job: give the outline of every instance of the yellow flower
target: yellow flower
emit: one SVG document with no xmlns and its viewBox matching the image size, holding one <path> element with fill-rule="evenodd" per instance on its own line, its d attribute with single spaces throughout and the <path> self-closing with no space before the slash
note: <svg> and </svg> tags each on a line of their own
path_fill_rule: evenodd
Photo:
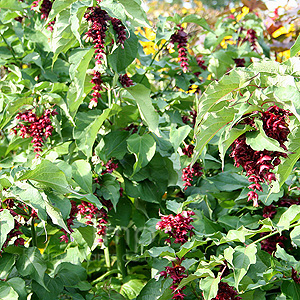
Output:
<svg viewBox="0 0 300 300">
<path fill-rule="evenodd" d="M 237 15 L 236 19 L 238 20 L 236 21 L 240 21 L 243 17 L 249 13 L 249 8 L 245 6 L 242 8 L 242 13 L 238 15 Z"/>
<path fill-rule="evenodd" d="M 272 37 L 275 38 L 276 38 L 284 34 L 288 35 L 286 36 L 292 35 L 292 34 L 295 30 L 294 24 L 290 24 L 288 30 L 287 28 L 283 26 L 278 29 L 272 33 Z"/>
<path fill-rule="evenodd" d="M 279 52 L 277 55 L 277 59 L 275 59 L 279 62 L 282 62 L 290 58 L 290 50 L 284 50 L 286 51 Z"/>
<path fill-rule="evenodd" d="M 232 40 L 232 36 L 225 36 L 220 44 L 222 48 L 226 49 L 228 44 L 232 45 L 237 44 L 235 43 L 237 42 Z"/>
</svg>

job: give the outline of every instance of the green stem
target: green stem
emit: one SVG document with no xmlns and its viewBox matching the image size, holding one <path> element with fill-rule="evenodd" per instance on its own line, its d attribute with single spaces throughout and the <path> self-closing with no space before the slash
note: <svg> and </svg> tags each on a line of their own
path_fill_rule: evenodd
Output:
<svg viewBox="0 0 300 300">
<path fill-rule="evenodd" d="M 124 232 L 123 230 L 119 230 L 116 235 L 116 249 L 117 261 L 117 265 L 119 270 L 122 275 L 123 279 L 127 276 L 126 261 L 126 245 L 124 236 Z"/>
<path fill-rule="evenodd" d="M 259 239 L 255 241 L 250 244 L 249 245 L 249 246 L 253 244 L 256 244 L 266 239 L 279 233 L 280 233 L 279 230 L 276 230 L 267 235 L 262 237 Z M 293 224 L 288 228 L 290 229 L 296 227 L 298 224 L 299 226 L 299 223 L 295 223 Z"/>
<path fill-rule="evenodd" d="M 31 229 L 32 243 L 34 247 L 37 247 L 37 237 L 36 233 L 35 226 L 34 218 L 32 218 L 31 225 Z"/>
<path fill-rule="evenodd" d="M 110 257 L 109 249 L 107 246 L 104 250 L 104 253 L 106 265 L 109 270 L 111 266 Z"/>
<path fill-rule="evenodd" d="M 99 282 L 100 282 L 106 277 L 116 273 L 119 273 L 119 270 L 118 269 L 114 269 L 112 270 L 111 270 L 107 272 L 98 278 L 91 282 L 92 285 L 94 285 L 98 283 Z"/>
<path fill-rule="evenodd" d="M 12 47 L 10 46 L 5 38 L 1 32 L 0 31 L 0 35 L 4 41 L 12 55 L 14 59 L 16 64 L 18 64 L 18 62 L 16 58 L 15 53 Z"/>
<path fill-rule="evenodd" d="M 151 67 L 159 53 L 161 52 L 168 42 L 167 40 L 160 48 L 153 57 L 151 62 L 149 66 L 148 67 L 148 68 Z M 143 81 L 146 75 L 146 73 L 149 71 L 146 71 L 143 75 L 142 80 L 141 78 L 140 83 Z"/>
</svg>

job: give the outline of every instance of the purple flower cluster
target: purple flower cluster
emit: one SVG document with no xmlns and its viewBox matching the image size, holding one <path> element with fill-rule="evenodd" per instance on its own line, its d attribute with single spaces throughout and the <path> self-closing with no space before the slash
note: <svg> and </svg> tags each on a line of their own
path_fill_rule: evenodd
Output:
<svg viewBox="0 0 300 300">
<path fill-rule="evenodd" d="M 127 38 L 126 33 L 126 28 L 119 19 L 110 17 L 107 12 L 99 7 L 90 7 L 85 15 L 85 19 L 91 24 L 89 29 L 86 33 L 86 41 L 90 41 L 94 44 L 96 64 L 102 64 L 103 54 L 105 54 L 105 45 L 106 33 L 111 22 L 112 25 L 117 35 L 117 43 L 124 47 L 124 43 Z M 90 108 L 96 107 L 98 103 L 98 99 L 101 98 L 100 90 L 102 90 L 102 86 L 103 82 L 101 78 L 101 73 L 98 71 L 94 71 L 93 78 L 90 82 L 96 85 L 93 88 L 92 98 L 90 102 L 89 107 Z M 124 82 L 131 85 L 130 79 L 125 77 Z M 98 1 L 99 4 L 102 1 Z"/>
<path fill-rule="evenodd" d="M 22 113 L 18 113 L 16 117 L 19 121 L 18 125 L 17 125 L 12 129 L 15 134 L 19 134 L 22 138 L 32 137 L 31 143 L 33 143 L 34 150 L 37 154 L 41 151 L 44 143 L 47 138 L 52 135 L 53 127 L 50 117 L 58 114 L 55 110 L 46 109 L 41 116 L 38 117 L 32 110 L 28 110 Z"/>
<path fill-rule="evenodd" d="M 48 0 L 44 0 L 43 1 L 40 6 L 41 19 L 47 19 L 52 8 L 53 3 L 55 0 L 52 1 Z M 52 21 L 48 23 L 48 27 L 46 28 L 50 31 L 53 31 L 53 26 L 55 22 L 56 21 Z M 39 4 L 42 0 L 37 0 L 32 3 L 31 9 L 33 9 L 39 5 Z"/>
<path fill-rule="evenodd" d="M 193 166 L 189 165 L 185 168 L 183 168 L 182 173 L 182 180 L 185 181 L 184 186 L 185 188 L 183 189 L 187 189 L 187 187 L 192 186 L 192 184 L 195 178 L 200 177 L 204 174 L 203 173 L 201 170 L 203 170 L 203 169 L 197 161 Z"/>
<path fill-rule="evenodd" d="M 256 31 L 253 29 L 248 29 L 245 37 L 242 42 L 248 41 L 251 45 L 251 47 L 253 51 L 257 51 L 257 38 Z"/>
<path fill-rule="evenodd" d="M 122 75 L 120 75 L 119 78 L 119 80 L 123 87 L 129 87 L 133 85 L 133 82 L 131 78 L 126 74 Z"/>
<path fill-rule="evenodd" d="M 218 293 L 216 297 L 211 300 L 239 300 L 243 298 L 239 297 L 237 291 L 231 286 L 224 282 L 220 282 L 218 285 Z"/>
<path fill-rule="evenodd" d="M 183 244 L 187 242 L 189 237 L 190 237 L 195 234 L 193 233 L 194 226 L 190 224 L 192 223 L 194 218 L 190 217 L 196 214 L 192 211 L 183 211 L 175 216 L 171 215 L 162 215 L 161 217 L 161 221 L 159 221 L 156 225 L 156 229 L 158 230 L 162 230 L 170 236 L 166 240 L 167 243 L 171 243 L 171 238 L 173 238 L 175 243 Z"/>
<path fill-rule="evenodd" d="M 180 288 L 182 289 L 177 289 L 182 279 L 187 277 L 187 274 L 185 274 L 185 269 L 181 264 L 184 258 L 179 259 L 178 257 L 176 261 L 172 261 L 172 267 L 165 267 L 166 270 L 161 272 L 160 273 L 161 276 L 164 276 L 164 278 L 170 277 L 173 281 L 171 286 L 170 289 L 172 289 L 173 293 L 172 299 L 181 300 L 187 295 L 183 294 L 183 289 L 184 291 L 185 287 Z"/>
<path fill-rule="evenodd" d="M 280 157 L 288 157 L 285 153 L 281 152 L 264 150 L 262 151 L 256 151 L 246 144 L 246 136 L 244 134 L 237 138 L 232 145 L 232 151 L 230 155 L 234 160 L 236 167 L 242 166 L 248 177 L 249 175 L 248 181 L 250 182 L 249 189 L 253 190 L 248 193 L 248 201 L 253 200 L 253 206 L 258 207 L 258 195 L 255 191 L 262 191 L 261 183 L 270 183 L 276 179 L 275 175 L 272 171 L 275 167 L 281 163 Z M 264 112 L 260 112 L 261 116 L 260 118 L 263 122 L 263 128 L 266 135 L 278 141 L 281 147 L 285 150 L 288 150 L 284 144 L 290 131 L 287 124 L 286 119 L 291 113 L 278 107 L 275 105 L 270 107 Z M 248 119 L 247 123 L 253 126 L 253 119 L 247 118 Z"/>
<path fill-rule="evenodd" d="M 177 47 L 179 56 L 180 65 L 182 68 L 183 72 L 187 72 L 188 70 L 188 62 L 187 54 L 188 52 L 186 46 L 187 48 L 188 37 L 187 33 L 184 30 L 182 26 L 178 25 L 177 27 L 177 31 L 173 34 L 172 35 L 170 39 L 170 44 L 173 45 L 176 43 L 177 43 Z"/>
</svg>

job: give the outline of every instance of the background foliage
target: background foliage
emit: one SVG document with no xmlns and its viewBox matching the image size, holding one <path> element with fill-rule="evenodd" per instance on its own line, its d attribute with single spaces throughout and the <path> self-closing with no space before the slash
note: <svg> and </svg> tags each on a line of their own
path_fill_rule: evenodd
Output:
<svg viewBox="0 0 300 300">
<path fill-rule="evenodd" d="M 139 0 L 106 0 L 4 1 L 0 2 L 0 60 L 1 66 L 0 95 L 0 173 L 1 200 L 0 219 L 0 299 L 128 299 L 132 300 L 163 299 L 300 299 L 299 227 L 299 122 L 300 96 L 299 89 L 300 63 L 297 54 L 300 50 L 299 25 L 295 17 L 299 8 L 285 7 L 270 14 L 261 1 L 248 1 L 242 6 L 217 12 L 206 8 L 199 2 L 189 10 L 175 5 L 173 16 L 164 15 L 165 6 L 154 12 L 151 6 L 147 16 Z M 249 201 L 249 176 L 241 167 L 236 167 L 231 145 L 244 135 L 251 150 L 271 155 L 282 152 L 280 163 L 272 169 L 277 179 L 266 181 L 258 193 L 258 206 Z M 280 130 L 274 124 L 272 131 L 288 130 L 287 139 L 282 141 L 269 136 L 259 117 L 275 105 L 291 114 L 287 117 L 277 116 L 282 126 Z M 245 122 L 248 116 L 256 121 L 254 127 Z M 265 175 L 265 164 L 261 163 L 257 168 Z"/>
</svg>

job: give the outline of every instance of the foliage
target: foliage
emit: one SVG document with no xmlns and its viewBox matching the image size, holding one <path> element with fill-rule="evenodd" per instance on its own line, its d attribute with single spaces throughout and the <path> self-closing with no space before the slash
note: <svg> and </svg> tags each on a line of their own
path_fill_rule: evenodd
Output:
<svg viewBox="0 0 300 300">
<path fill-rule="evenodd" d="M 132 300 L 161 299 L 299 299 L 299 247 L 300 243 L 299 175 L 300 103 L 299 82 L 300 74 L 298 53 L 300 42 L 295 30 L 290 36 L 294 44 L 287 60 L 274 54 L 271 44 L 278 36 L 268 32 L 262 20 L 246 6 L 223 15 L 212 25 L 196 14 L 161 16 L 156 24 L 150 24 L 139 0 L 55 0 L 57 1 L 0 1 L 0 49 L 1 53 L 0 108 L 0 173 L 1 206 L 0 211 L 0 299 L 125 299 Z M 197 35 L 192 34 L 193 25 L 197 27 Z"/>
</svg>

